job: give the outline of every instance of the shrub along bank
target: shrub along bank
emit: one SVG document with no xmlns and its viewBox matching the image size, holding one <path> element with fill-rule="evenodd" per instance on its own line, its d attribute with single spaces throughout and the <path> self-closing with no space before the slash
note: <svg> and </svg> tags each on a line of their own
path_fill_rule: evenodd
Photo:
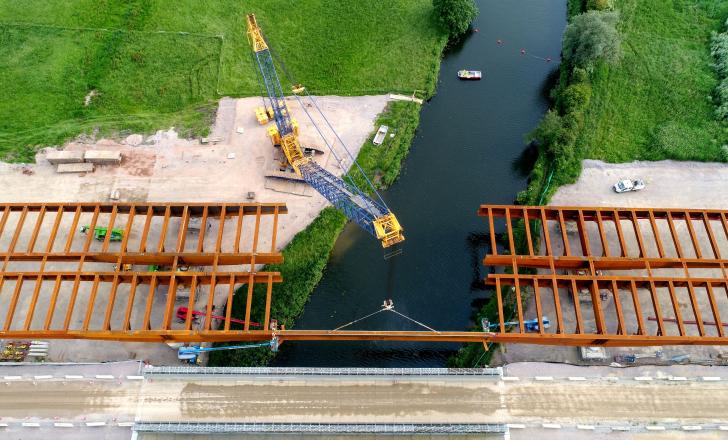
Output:
<svg viewBox="0 0 728 440">
<path fill-rule="evenodd" d="M 668 2 L 646 2 L 638 0 L 588 1 L 568 0 L 569 26 L 564 37 L 564 53 L 558 83 L 552 91 L 553 107 L 527 139 L 535 142 L 541 152 L 531 174 L 528 187 L 518 195 L 518 203 L 526 205 L 546 204 L 559 186 L 575 182 L 581 171 L 581 160 L 591 158 L 614 162 L 667 159 L 709 161 L 728 161 L 725 144 L 728 139 L 728 126 L 717 119 L 713 96 L 718 81 L 710 51 L 711 33 L 720 31 L 728 13 L 728 0 L 679 0 Z M 594 37 L 593 30 L 615 19 L 604 14 L 612 14 L 611 10 L 618 14 L 617 27 L 622 46 L 616 58 L 610 55 L 584 59 L 571 50 L 581 44 L 587 51 L 595 48 L 588 40 Z M 492 352 L 484 352 L 482 344 L 469 344 L 449 361 L 452 366 L 471 367 L 489 362 Z M 498 318 L 496 302 L 492 300 L 477 313 L 476 322 L 484 317 L 495 323 Z M 513 316 L 514 296 L 509 289 L 503 289 L 507 320 Z M 523 246 L 522 225 L 516 230 L 516 237 Z M 712 52 L 716 52 L 716 40 L 723 47 L 724 37 L 715 38 Z M 586 12 L 587 8 L 603 12 Z M 718 53 L 718 67 L 722 58 Z M 594 41 L 605 42 L 604 37 Z"/>
<path fill-rule="evenodd" d="M 346 223 L 346 217 L 334 208 L 328 207 L 305 230 L 297 234 L 283 251 L 284 263 L 279 265 L 269 265 L 265 270 L 280 271 L 285 282 L 273 286 L 271 309 L 271 317 L 288 328 L 292 327 L 296 318 L 301 314 L 310 294 L 321 278 L 336 239 Z M 386 139 L 382 146 L 374 146 L 371 142 L 373 135 L 368 138 L 356 159 L 378 189 L 386 188 L 396 180 L 414 137 L 419 121 L 420 105 L 409 102 L 392 102 L 377 120 L 376 126 L 384 124 L 397 130 L 395 137 Z M 264 366 L 274 355 L 268 348 L 212 352 L 209 361 L 210 366 Z M 261 321 L 264 311 L 265 288 L 255 288 L 251 316 Z M 243 285 L 237 291 L 233 304 L 232 316 L 245 316 L 247 286 Z"/>
</svg>

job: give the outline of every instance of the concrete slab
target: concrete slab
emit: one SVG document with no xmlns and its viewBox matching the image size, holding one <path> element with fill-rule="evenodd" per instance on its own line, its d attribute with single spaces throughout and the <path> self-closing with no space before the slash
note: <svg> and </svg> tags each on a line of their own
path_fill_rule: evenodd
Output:
<svg viewBox="0 0 728 440">
<path fill-rule="evenodd" d="M 56 172 L 60 174 L 71 173 L 92 173 L 95 168 L 94 164 L 88 163 L 82 162 L 84 163 L 61 163 L 57 165 Z"/>
<path fill-rule="evenodd" d="M 88 150 L 84 152 L 84 161 L 100 165 L 116 165 L 121 164 L 122 156 L 120 151 L 100 150 Z"/>
<path fill-rule="evenodd" d="M 80 163 L 84 161 L 83 152 L 77 151 L 56 150 L 52 149 L 47 149 L 45 155 L 45 159 L 52 165 L 64 164 L 69 163 Z"/>
</svg>

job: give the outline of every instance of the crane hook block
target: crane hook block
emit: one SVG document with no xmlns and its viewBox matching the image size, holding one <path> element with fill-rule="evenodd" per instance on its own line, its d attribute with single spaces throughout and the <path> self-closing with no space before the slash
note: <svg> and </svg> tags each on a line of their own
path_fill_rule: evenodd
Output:
<svg viewBox="0 0 728 440">
<path fill-rule="evenodd" d="M 373 222 L 376 236 L 381 242 L 384 249 L 401 242 L 404 241 L 403 230 L 396 217 L 393 213 L 390 212 L 377 218 Z"/>
</svg>

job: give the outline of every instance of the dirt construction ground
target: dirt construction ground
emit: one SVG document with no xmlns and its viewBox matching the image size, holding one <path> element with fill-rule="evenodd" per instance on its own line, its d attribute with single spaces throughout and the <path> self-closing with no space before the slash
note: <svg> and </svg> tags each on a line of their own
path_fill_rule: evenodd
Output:
<svg viewBox="0 0 728 440">
<path fill-rule="evenodd" d="M 665 161 L 612 164 L 589 160 L 584 162 L 582 173 L 577 183 L 560 188 L 549 204 L 556 206 L 603 206 L 628 207 L 728 209 L 728 164 Z M 617 354 L 637 354 L 637 364 L 687 362 L 711 365 L 725 363 L 728 356 L 728 347 L 712 346 L 675 346 L 671 347 L 607 348 L 607 357 L 602 363 L 609 364 Z M 501 350 L 494 358 L 494 363 L 508 363 L 522 361 L 536 361 L 582 363 L 578 349 L 571 347 L 547 347 L 511 344 Z M 647 188 L 638 192 L 617 194 L 611 188 L 619 179 L 644 179 Z M 689 297 L 685 288 L 676 289 L 683 320 L 693 320 Z M 626 294 L 620 302 L 624 310 L 628 334 L 635 333 L 637 319 L 633 308 L 626 303 Z M 639 296 L 644 318 L 654 315 L 648 290 L 639 289 Z M 721 288 L 715 288 L 721 317 L 728 316 L 728 292 Z M 716 240 L 722 255 L 728 255 L 728 236 L 722 236 L 723 227 L 715 223 L 711 228 L 718 232 Z M 696 290 L 703 320 L 712 321 L 707 296 Z M 544 304 L 544 316 L 554 317 L 553 301 L 546 301 L 553 293 L 548 289 L 541 289 L 541 297 Z M 677 227 L 684 251 L 693 252 L 687 232 L 687 225 L 683 222 Z M 665 289 L 657 289 L 662 311 L 672 316 L 669 294 Z M 625 237 L 628 256 L 640 256 L 636 237 L 632 233 Z M 647 257 L 658 256 L 655 241 L 642 233 Z M 696 270 L 691 268 L 689 276 L 724 277 L 725 275 L 710 269 Z M 697 231 L 700 248 L 709 255 L 710 242 L 706 232 Z M 607 240 L 610 250 L 619 249 L 616 231 L 607 231 Z M 571 332 L 575 330 L 574 312 L 564 314 L 566 331 Z M 605 275 L 626 275 L 645 276 L 645 271 L 606 271 Z M 593 313 L 589 305 L 582 305 L 588 328 L 593 325 Z M 595 226 L 588 230 L 591 243 L 600 243 L 598 230 Z M 559 296 L 562 304 L 570 304 L 570 293 L 560 288 Z M 663 238 L 670 235 L 665 221 L 660 220 L 657 225 Z M 657 331 L 656 321 L 646 321 L 647 332 L 654 335 Z M 552 239 L 555 256 L 563 253 L 563 244 Z M 535 307 L 529 303 L 526 319 L 535 319 Z M 665 327 L 668 334 L 676 334 L 678 325 L 673 323 Z M 558 236 L 555 222 L 548 222 L 551 236 Z M 715 326 L 706 326 L 707 336 L 717 336 Z M 696 326 L 686 325 L 688 335 L 698 335 Z M 615 309 L 611 296 L 606 303 L 607 312 Z M 684 277 L 681 269 L 669 276 Z M 667 254 L 675 254 L 675 250 L 666 248 Z M 608 324 L 608 331 L 613 332 L 617 330 Z M 631 223 L 623 221 L 625 231 Z M 598 255 L 601 251 L 592 249 L 592 253 Z M 553 325 L 548 331 L 553 332 L 557 329 Z M 649 230 L 645 223 L 641 230 Z M 577 254 L 572 242 L 571 250 Z"/>
<path fill-rule="evenodd" d="M 121 165 L 97 166 L 94 172 L 83 174 L 59 174 L 46 159 L 47 151 L 39 152 L 35 163 L 27 165 L 0 163 L 0 202 L 238 202 L 282 202 L 287 204 L 289 213 L 280 218 L 277 246 L 280 250 L 300 231 L 308 225 L 328 203 L 321 195 L 303 183 L 265 177 L 276 165 L 277 150 L 273 147 L 266 132 L 268 126 L 259 126 L 253 109 L 262 104 L 261 98 L 227 99 L 221 100 L 216 119 L 207 143 L 196 140 L 179 139 L 173 129 L 158 132 L 151 136 L 132 135 L 120 140 L 103 139 L 99 140 L 79 139 L 65 146 L 65 150 L 110 150 L 122 152 Z M 354 157 L 373 130 L 375 119 L 387 106 L 388 96 L 365 96 L 361 97 L 317 97 L 316 101 Z M 89 341 L 51 341 L 48 361 L 77 362 L 144 359 L 158 365 L 178 363 L 175 350 L 159 344 L 116 343 Z M 292 114 L 300 126 L 300 140 L 303 147 L 314 147 L 321 151 L 314 159 L 334 174 L 341 175 L 343 170 L 295 98 L 287 102 Z M 305 105 L 339 157 L 347 156 L 341 144 L 319 115 L 314 114 L 312 104 Z M 8 241 L 13 232 L 6 230 L 0 242 Z M 24 314 L 22 301 L 16 314 Z M 32 228 L 25 228 L 21 233 L 28 236 Z M 78 304 L 78 308 L 85 309 L 85 304 Z M 213 230 L 218 226 L 211 221 Z M 261 249 L 267 245 L 262 240 Z"/>
</svg>

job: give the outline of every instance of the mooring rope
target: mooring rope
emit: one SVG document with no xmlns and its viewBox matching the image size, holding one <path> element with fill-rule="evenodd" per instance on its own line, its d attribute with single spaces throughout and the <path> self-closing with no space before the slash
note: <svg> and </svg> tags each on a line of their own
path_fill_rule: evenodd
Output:
<svg viewBox="0 0 728 440">
<path fill-rule="evenodd" d="M 427 329 L 432 332 L 436 333 L 440 333 L 440 332 L 418 321 L 395 310 L 393 302 L 390 300 L 385 300 L 381 308 L 381 309 L 362 317 L 349 322 L 334 329 L 329 331 L 332 332 L 337 331 L 361 321 L 366 319 L 379 313 L 386 311 L 390 311 L 420 326 Z"/>
<path fill-rule="evenodd" d="M 382 308 L 382 309 L 367 315 L 363 317 L 350 322 L 334 329 L 331 332 L 340 330 L 351 325 L 361 321 L 370 317 L 386 310 L 388 310 L 386 308 Z"/>
</svg>

